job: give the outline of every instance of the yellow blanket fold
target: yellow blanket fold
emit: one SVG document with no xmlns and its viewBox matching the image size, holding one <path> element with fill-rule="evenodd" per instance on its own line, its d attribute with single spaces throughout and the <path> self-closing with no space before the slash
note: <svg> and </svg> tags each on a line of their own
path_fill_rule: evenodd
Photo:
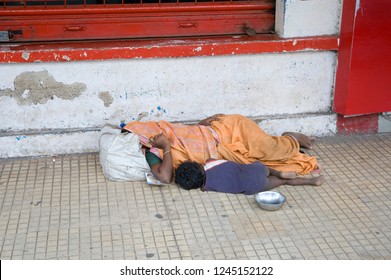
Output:
<svg viewBox="0 0 391 280">
<path fill-rule="evenodd" d="M 317 159 L 299 152 L 299 144 L 296 139 L 290 136 L 273 136 L 266 133 L 252 120 L 240 115 L 226 115 L 221 117 L 219 121 L 213 121 L 212 126 L 213 130 L 217 133 L 220 142 L 218 146 L 218 151 L 221 157 L 228 160 L 232 160 L 241 163 L 250 163 L 255 161 L 259 161 L 263 163 L 268 167 L 282 171 L 296 171 L 299 175 L 307 174 L 317 168 Z"/>
</svg>

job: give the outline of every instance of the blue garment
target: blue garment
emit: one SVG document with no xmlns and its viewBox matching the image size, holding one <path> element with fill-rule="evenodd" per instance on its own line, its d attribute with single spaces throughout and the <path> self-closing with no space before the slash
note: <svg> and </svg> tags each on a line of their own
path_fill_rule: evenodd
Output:
<svg viewBox="0 0 391 280">
<path fill-rule="evenodd" d="M 248 195 L 254 194 L 265 190 L 269 179 L 267 177 L 269 173 L 266 166 L 259 162 L 255 162 L 251 164 L 241 164 L 230 161 L 226 161 L 224 162 L 209 168 L 205 170 L 206 174 L 205 191 L 212 191 L 230 193 L 236 194 L 241 193 Z"/>
</svg>

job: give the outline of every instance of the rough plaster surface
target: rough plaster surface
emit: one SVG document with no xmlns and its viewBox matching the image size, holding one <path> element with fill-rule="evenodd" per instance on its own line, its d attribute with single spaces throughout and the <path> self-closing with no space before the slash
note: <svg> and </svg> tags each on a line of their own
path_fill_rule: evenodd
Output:
<svg viewBox="0 0 391 280">
<path fill-rule="evenodd" d="M 0 137 L 0 158 L 24 157 L 35 156 L 53 156 L 61 154 L 96 152 L 98 151 L 98 143 L 100 132 L 96 131 L 89 131 L 85 132 L 78 132 L 62 134 L 30 135 L 22 135 Z"/>
<path fill-rule="evenodd" d="M 336 120 L 337 118 L 335 114 L 331 114 L 329 115 L 314 115 L 292 116 L 287 116 L 281 118 L 261 120 L 259 124 L 265 131 L 273 135 L 280 135 L 286 131 L 298 131 L 304 133 L 308 135 L 317 136 L 325 136 L 334 135 L 336 132 Z"/>
<path fill-rule="evenodd" d="M 335 52 L 305 52 L 301 53 L 184 58 L 172 59 L 82 62 L 67 63 L 15 65 L 5 64 L 0 65 L 0 71 L 4 74 L 0 82 L 0 102 L 4 121 L 0 123 L 0 130 L 15 131 L 34 129 L 58 129 L 99 127 L 108 122 L 117 125 L 122 121 L 166 119 L 170 121 L 187 121 L 198 120 L 215 113 L 240 113 L 251 117 L 287 114 L 298 114 L 330 111 L 336 59 Z M 45 76 L 52 86 L 45 89 L 40 88 L 40 81 Z M 20 92 L 30 89 L 26 98 L 20 96 Z M 20 86 L 23 82 L 23 77 L 27 77 L 27 86 Z M 15 98 L 15 92 L 19 92 L 19 97 Z M 36 77 L 36 81 L 32 82 L 32 77 Z"/>
<path fill-rule="evenodd" d="M 382 133 L 391 132 L 391 114 L 390 112 L 386 112 L 388 113 L 385 113 L 380 116 L 379 117 L 379 126 L 378 131 Z"/>
<path fill-rule="evenodd" d="M 339 34 L 340 24 L 340 20 L 342 5 L 342 0 L 276 0 L 276 32 L 282 37 L 288 38 L 289 37 L 297 37 L 314 36 Z"/>
<path fill-rule="evenodd" d="M 99 92 L 99 97 L 103 102 L 105 107 L 109 107 L 113 102 L 114 98 L 111 96 L 109 92 L 101 92 L 100 94 Z"/>
<path fill-rule="evenodd" d="M 86 90 L 85 84 L 81 83 L 75 83 L 68 85 L 56 81 L 45 69 L 44 71 L 28 72 L 23 72 L 16 77 L 15 76 L 13 88 L 6 88 L 3 90 L 0 89 L 0 96 L 7 96 L 15 99 L 18 105 L 44 104 L 56 97 L 66 100 L 72 100 L 81 95 L 82 92 Z"/>
</svg>

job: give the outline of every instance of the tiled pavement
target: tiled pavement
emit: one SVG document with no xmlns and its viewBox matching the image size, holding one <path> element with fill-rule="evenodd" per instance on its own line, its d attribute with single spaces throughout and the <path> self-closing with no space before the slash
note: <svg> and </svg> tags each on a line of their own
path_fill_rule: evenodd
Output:
<svg viewBox="0 0 391 280">
<path fill-rule="evenodd" d="M 287 197 L 287 202 L 280 210 L 272 212 L 262 210 L 255 204 L 253 196 L 237 195 L 182 190 L 175 186 L 152 187 L 143 182 L 114 182 L 106 180 L 102 174 L 98 154 L 69 155 L 46 158 L 0 160 L 0 259 L 120 259 L 135 260 L 158 259 L 162 260 L 177 259 L 262 259 L 266 260 L 293 259 L 344 259 L 391 259 L 391 134 L 376 134 L 319 138 L 311 154 L 318 158 L 324 169 L 326 181 L 321 187 L 300 186 L 296 187 L 283 186 L 276 189 Z"/>
</svg>

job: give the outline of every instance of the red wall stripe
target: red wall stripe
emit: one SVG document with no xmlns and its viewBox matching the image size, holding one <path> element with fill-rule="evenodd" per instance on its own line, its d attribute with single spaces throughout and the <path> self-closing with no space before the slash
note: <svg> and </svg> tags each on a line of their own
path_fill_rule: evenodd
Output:
<svg viewBox="0 0 391 280">
<path fill-rule="evenodd" d="M 309 51 L 337 51 L 339 40 L 337 36 L 322 36 L 284 39 L 273 35 L 258 35 L 253 37 L 245 36 L 235 36 L 214 38 L 198 39 L 193 38 L 189 39 L 134 40 L 124 41 L 84 42 L 73 42 L 38 44 L 4 44 L 0 45 L 0 63 L 21 63 L 44 62 L 58 62 L 124 59 L 161 58 L 225 55 L 246 54 L 275 53 Z"/>
</svg>

